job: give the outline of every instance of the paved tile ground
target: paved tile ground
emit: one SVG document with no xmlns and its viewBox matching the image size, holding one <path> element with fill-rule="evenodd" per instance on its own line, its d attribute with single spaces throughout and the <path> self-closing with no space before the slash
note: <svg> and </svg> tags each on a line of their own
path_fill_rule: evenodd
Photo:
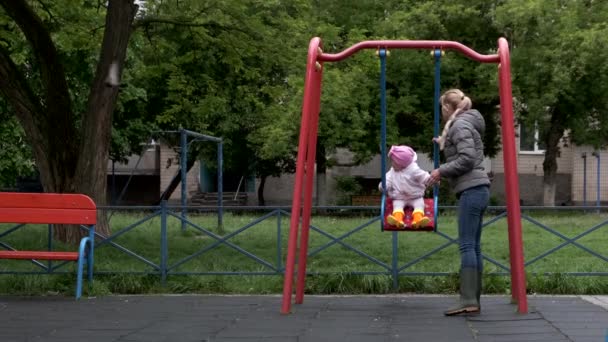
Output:
<svg viewBox="0 0 608 342">
<path fill-rule="evenodd" d="M 56 297 L 36 297 L 32 298 L 0 297 L 0 342 L 42 341 L 47 342 L 70 342 L 74 341 L 99 342 L 167 341 L 178 342 L 259 342 L 348 341 L 356 342 L 395 341 L 550 341 L 605 342 L 608 325 L 608 311 L 599 304 L 608 297 L 594 297 L 597 303 L 586 297 L 529 296 L 530 313 L 522 315 L 516 313 L 516 306 L 509 304 L 509 298 L 501 296 L 483 296 L 481 315 L 465 317 L 443 317 L 442 311 L 457 301 L 455 296 L 305 296 L 305 304 L 293 306 L 294 312 L 289 315 L 280 315 L 281 296 L 187 296 L 117 296 L 83 299 L 77 302 L 70 298 Z"/>
</svg>

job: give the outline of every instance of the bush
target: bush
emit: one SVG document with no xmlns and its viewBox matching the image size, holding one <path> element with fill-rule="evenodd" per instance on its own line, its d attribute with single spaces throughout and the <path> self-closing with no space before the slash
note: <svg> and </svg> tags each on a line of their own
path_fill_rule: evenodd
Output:
<svg viewBox="0 0 608 342">
<path fill-rule="evenodd" d="M 351 205 L 351 196 L 360 193 L 362 189 L 362 187 L 356 179 L 355 177 L 349 176 L 335 176 L 336 183 L 337 199 L 337 205 Z"/>
</svg>

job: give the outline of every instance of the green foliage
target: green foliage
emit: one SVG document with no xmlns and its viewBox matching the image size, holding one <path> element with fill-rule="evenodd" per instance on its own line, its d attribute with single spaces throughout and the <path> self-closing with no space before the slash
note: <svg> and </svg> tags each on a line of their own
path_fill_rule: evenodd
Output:
<svg viewBox="0 0 608 342">
<path fill-rule="evenodd" d="M 292 169 L 285 159 L 293 159 L 294 122 L 289 120 L 288 97 L 295 91 L 289 81 L 299 49 L 305 51 L 305 41 L 298 31 L 304 22 L 296 16 L 306 9 L 305 2 L 292 2 L 288 5 L 275 2 L 243 1 L 227 1 L 219 3 L 210 1 L 183 1 L 178 4 L 151 1 L 149 21 L 143 20 L 135 38 L 141 44 L 131 48 L 142 60 L 132 81 L 136 88 L 144 88 L 146 95 L 144 108 L 150 120 L 161 129 L 175 129 L 179 126 L 192 130 L 224 138 L 226 169 L 252 171 L 252 166 L 269 162 L 275 169 L 261 168 L 274 175 L 284 169 Z M 214 161 L 215 148 L 202 145 L 199 153 Z M 172 23 L 154 20 L 161 18 L 174 18 Z M 184 8 L 188 8 L 189 16 L 183 17 Z M 287 131 L 283 125 L 290 127 Z"/>
<path fill-rule="evenodd" d="M 26 142 L 23 130 L 19 125 L 17 121 L 14 117 L 3 111 L 0 115 L 0 187 L 9 187 L 14 186 L 18 177 L 24 177 L 32 175 L 34 171 L 34 164 L 31 153 L 31 150 Z"/>
<path fill-rule="evenodd" d="M 608 29 L 605 24 L 608 19 L 608 8 L 605 2 L 591 1 L 561 1 L 539 0 L 529 1 L 519 0 L 506 2 L 496 8 L 496 25 L 505 32 L 513 48 L 512 57 L 514 92 L 519 102 L 523 104 L 519 119 L 530 124 L 537 123 L 540 127 L 541 132 L 546 131 L 552 122 L 560 122 L 565 129 L 572 129 L 571 139 L 580 144 L 590 144 L 597 147 L 604 146 L 607 141 L 605 126 L 608 102 L 604 99 L 608 89 L 607 69 L 604 61 L 608 58 L 608 52 L 603 48 L 608 42 Z"/>
<path fill-rule="evenodd" d="M 357 181 L 355 177 L 347 176 L 336 176 L 335 179 L 336 183 L 337 201 L 337 205 L 351 205 L 351 196 L 354 195 L 359 194 L 362 189 L 361 184 Z"/>
<path fill-rule="evenodd" d="M 171 1 L 148 0 L 137 17 L 127 56 L 118 103 L 113 120 L 111 159 L 119 161 L 139 151 L 156 130 L 175 130 L 180 127 L 223 138 L 226 169 L 261 176 L 274 176 L 293 171 L 299 131 L 308 41 L 315 36 L 322 37 L 324 52 L 338 52 L 360 41 L 376 39 L 451 40 L 460 42 L 481 53 L 495 53 L 497 37 L 506 36 L 511 46 L 514 90 L 520 121 L 527 123 L 537 122 L 543 134 L 557 121 L 557 130 L 572 129 L 571 141 L 601 147 L 608 141 L 608 103 L 605 99 L 608 92 L 607 39 L 608 4 L 602 1 L 515 0 L 511 1 L 460 0 L 450 1 L 330 1 L 189 0 Z M 346 147 L 355 153 L 354 163 L 366 162 L 379 152 L 380 119 L 379 106 L 379 61 L 372 50 L 365 50 L 339 63 L 323 63 L 324 77 L 318 137 L 318 165 L 321 170 L 337 148 Z M 75 5 L 71 0 L 47 2 L 28 1 L 50 32 L 64 66 L 75 114 L 74 126 L 80 126 L 80 113 L 85 111 L 100 48 L 105 12 L 96 2 L 88 1 Z M 428 51 L 392 51 L 387 64 L 388 144 L 408 144 L 423 152 L 432 151 L 433 119 L 433 61 Z M 441 90 L 454 87 L 463 88 L 486 118 L 485 154 L 493 157 L 499 150 L 497 73 L 495 64 L 480 64 L 448 50 L 442 61 Z M 0 10 L 0 46 L 9 53 L 37 95 L 42 97 L 38 66 L 33 62 L 32 51 L 15 24 Z M 1 182 L 9 184 L 16 175 L 25 175 L 31 168 L 28 152 L 24 150 L 13 120 L 3 120 L 0 135 L 7 158 L 3 158 Z M 192 150 L 214 167 L 216 149 L 212 144 L 194 144 Z"/>
</svg>

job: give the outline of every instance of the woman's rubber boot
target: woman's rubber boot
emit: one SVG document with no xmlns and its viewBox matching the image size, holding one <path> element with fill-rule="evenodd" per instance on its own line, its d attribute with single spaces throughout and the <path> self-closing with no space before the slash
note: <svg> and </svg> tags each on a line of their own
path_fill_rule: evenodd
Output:
<svg viewBox="0 0 608 342">
<path fill-rule="evenodd" d="M 476 314 L 480 312 L 480 307 L 478 299 L 478 290 L 480 283 L 478 279 L 480 275 L 478 271 L 474 268 L 466 268 L 461 270 L 460 275 L 460 299 L 458 305 L 444 312 L 445 316 L 450 316 L 462 314 Z"/>
<path fill-rule="evenodd" d="M 479 311 L 481 311 L 481 305 L 480 298 L 482 290 L 482 282 L 483 274 L 482 272 L 478 272 L 478 276 L 477 281 L 478 285 L 477 286 L 477 295 L 476 295 L 478 306 L 479 304 Z"/>
<path fill-rule="evenodd" d="M 404 212 L 402 211 L 393 211 L 393 213 L 386 218 L 387 223 L 400 229 L 406 228 L 403 220 L 404 218 Z"/>
</svg>

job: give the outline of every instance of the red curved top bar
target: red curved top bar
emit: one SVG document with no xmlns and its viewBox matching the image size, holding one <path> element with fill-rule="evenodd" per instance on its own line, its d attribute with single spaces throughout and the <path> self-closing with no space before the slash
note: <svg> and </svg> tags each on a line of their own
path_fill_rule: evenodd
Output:
<svg viewBox="0 0 608 342">
<path fill-rule="evenodd" d="M 319 61 L 333 62 L 345 59 L 361 49 L 375 49 L 384 48 L 388 49 L 392 48 L 403 49 L 427 49 L 432 50 L 436 49 L 447 50 L 456 50 L 462 53 L 466 56 L 474 60 L 484 63 L 499 63 L 500 59 L 498 54 L 486 55 L 481 54 L 466 46 L 460 43 L 452 41 L 428 41 L 406 40 L 378 40 L 376 41 L 364 41 L 356 44 L 339 53 L 333 54 L 323 53 L 318 56 Z"/>
</svg>

